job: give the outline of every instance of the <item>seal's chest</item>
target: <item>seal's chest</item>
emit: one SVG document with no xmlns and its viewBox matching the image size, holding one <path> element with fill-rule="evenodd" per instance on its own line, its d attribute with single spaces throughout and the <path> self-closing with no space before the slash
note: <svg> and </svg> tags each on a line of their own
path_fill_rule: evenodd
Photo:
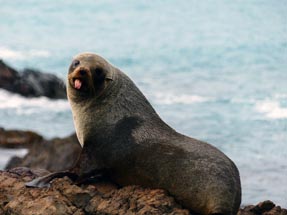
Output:
<svg viewBox="0 0 287 215">
<path fill-rule="evenodd" d="M 72 109 L 73 115 L 73 119 L 76 132 L 78 139 L 82 147 L 84 146 L 84 143 L 86 138 L 91 131 L 90 130 L 90 126 L 92 125 L 92 121 L 91 117 L 88 117 L 88 114 L 81 111 L 77 109 Z"/>
</svg>

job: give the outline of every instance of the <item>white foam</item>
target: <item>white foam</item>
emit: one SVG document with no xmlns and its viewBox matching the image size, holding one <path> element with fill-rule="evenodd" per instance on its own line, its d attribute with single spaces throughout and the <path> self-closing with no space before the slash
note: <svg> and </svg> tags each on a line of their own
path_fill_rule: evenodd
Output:
<svg viewBox="0 0 287 215">
<path fill-rule="evenodd" d="M 29 50 L 21 51 L 9 49 L 10 48 L 2 47 L 0 45 L 0 58 L 5 59 L 15 59 L 20 60 L 27 59 L 35 57 L 49 57 L 50 55 L 51 54 L 47 51 L 43 50 L 33 50 L 35 49 Z"/>
<path fill-rule="evenodd" d="M 256 111 L 257 111 L 264 114 L 267 118 L 276 119 L 280 119 L 287 118 L 287 108 L 283 107 L 281 107 L 280 102 L 275 100 L 266 100 L 264 101 L 260 101 L 256 103 L 255 107 Z"/>
<path fill-rule="evenodd" d="M 52 100 L 45 97 L 33 98 L 29 98 L 23 97 L 19 95 L 11 93 L 7 91 L 0 89 L 0 109 L 15 109 L 17 114 L 23 115 L 24 114 L 29 115 L 38 111 L 47 110 L 55 112 L 65 111 L 70 109 L 69 105 L 67 100 L 62 99 L 56 100 Z"/>
<path fill-rule="evenodd" d="M 151 96 L 151 97 L 155 97 L 153 99 L 155 103 L 170 105 L 171 104 L 188 104 L 199 103 L 204 102 L 209 100 L 209 98 L 196 95 L 183 94 L 177 95 L 170 93 L 156 93 Z"/>
</svg>

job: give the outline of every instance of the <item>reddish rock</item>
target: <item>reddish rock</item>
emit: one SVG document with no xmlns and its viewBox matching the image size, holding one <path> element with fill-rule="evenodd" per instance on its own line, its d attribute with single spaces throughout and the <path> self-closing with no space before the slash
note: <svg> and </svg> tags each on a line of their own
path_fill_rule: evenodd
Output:
<svg viewBox="0 0 287 215">
<path fill-rule="evenodd" d="M 119 215 L 146 214 L 159 214 L 174 215 L 179 214 L 186 215 L 191 214 L 186 210 L 182 209 L 165 191 L 158 189 L 153 190 L 149 189 L 145 189 L 137 186 L 130 186 L 119 188 L 112 184 L 100 183 L 79 186 L 72 184 L 69 178 L 55 179 L 50 188 L 27 188 L 24 183 L 36 177 L 38 174 L 27 168 L 19 168 L 8 171 L 0 171 L 0 214 L 37 215 L 43 214 L 50 215 L 89 214 L 115 214 Z"/>
</svg>

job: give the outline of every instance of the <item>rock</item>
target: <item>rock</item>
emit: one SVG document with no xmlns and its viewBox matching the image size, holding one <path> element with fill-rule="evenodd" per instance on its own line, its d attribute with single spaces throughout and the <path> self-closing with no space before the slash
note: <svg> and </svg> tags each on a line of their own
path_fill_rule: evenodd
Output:
<svg viewBox="0 0 287 215">
<path fill-rule="evenodd" d="M 75 134 L 68 137 L 60 139 L 61 138 L 57 138 L 50 140 L 43 140 L 33 143 L 35 144 L 30 145 L 28 154 L 22 158 L 17 157 L 13 157 L 9 162 L 6 167 L 6 169 L 23 166 L 31 168 L 38 168 L 45 169 L 52 172 L 70 169 L 76 161 L 81 150 L 80 144 L 79 144 Z"/>
<path fill-rule="evenodd" d="M 130 186 L 119 188 L 112 184 L 108 183 L 97 183 L 79 186 L 75 185 L 67 178 L 55 179 L 50 188 L 29 188 L 25 187 L 24 183 L 40 175 L 28 168 L 19 168 L 8 171 L 0 171 L 0 214 L 9 214 L 28 215 L 32 214 L 37 215 L 43 214 L 48 215 L 60 215 L 79 214 L 77 215 L 94 214 L 98 215 L 107 214 L 128 215 L 137 214 L 141 215 L 148 214 L 159 214 L 174 215 L 178 214 L 186 215 L 191 214 L 186 210 L 182 209 L 165 191 L 158 189 L 146 189 L 136 186 Z"/>
<path fill-rule="evenodd" d="M 237 215 L 287 215 L 287 211 L 286 209 L 282 209 L 280 206 L 276 206 L 272 201 L 268 200 L 261 202 L 256 205 L 251 205 L 243 207 L 245 208 L 240 209 Z"/>
<path fill-rule="evenodd" d="M 16 81 L 20 79 L 19 74 L 16 70 L 7 65 L 1 60 L 0 61 L 0 87 L 9 91 L 14 91 L 14 87 Z"/>
<path fill-rule="evenodd" d="M 19 148 L 27 147 L 32 144 L 36 142 L 39 142 L 43 140 L 43 137 L 39 135 L 34 132 L 30 131 L 10 130 L 6 130 L 2 128 L 0 128 L 0 147 L 11 148 Z"/>
<path fill-rule="evenodd" d="M 44 96 L 53 99 L 66 99 L 66 94 L 65 85 L 63 81 L 52 74 L 44 73 L 36 70 L 30 69 L 26 69 L 25 68 L 23 72 L 19 72 L 14 69 L 6 64 L 0 59 L 0 87 L 11 92 L 20 94 L 20 95 L 28 97 L 37 97 Z"/>
</svg>

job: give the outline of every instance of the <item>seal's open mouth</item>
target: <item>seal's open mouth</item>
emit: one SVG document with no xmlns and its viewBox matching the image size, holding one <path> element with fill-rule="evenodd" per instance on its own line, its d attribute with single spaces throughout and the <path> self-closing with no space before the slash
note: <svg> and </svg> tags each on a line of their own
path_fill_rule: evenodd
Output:
<svg viewBox="0 0 287 215">
<path fill-rule="evenodd" d="M 82 81 L 80 79 L 76 78 L 73 80 L 74 86 L 74 88 L 78 90 L 80 90 L 82 86 Z"/>
</svg>

